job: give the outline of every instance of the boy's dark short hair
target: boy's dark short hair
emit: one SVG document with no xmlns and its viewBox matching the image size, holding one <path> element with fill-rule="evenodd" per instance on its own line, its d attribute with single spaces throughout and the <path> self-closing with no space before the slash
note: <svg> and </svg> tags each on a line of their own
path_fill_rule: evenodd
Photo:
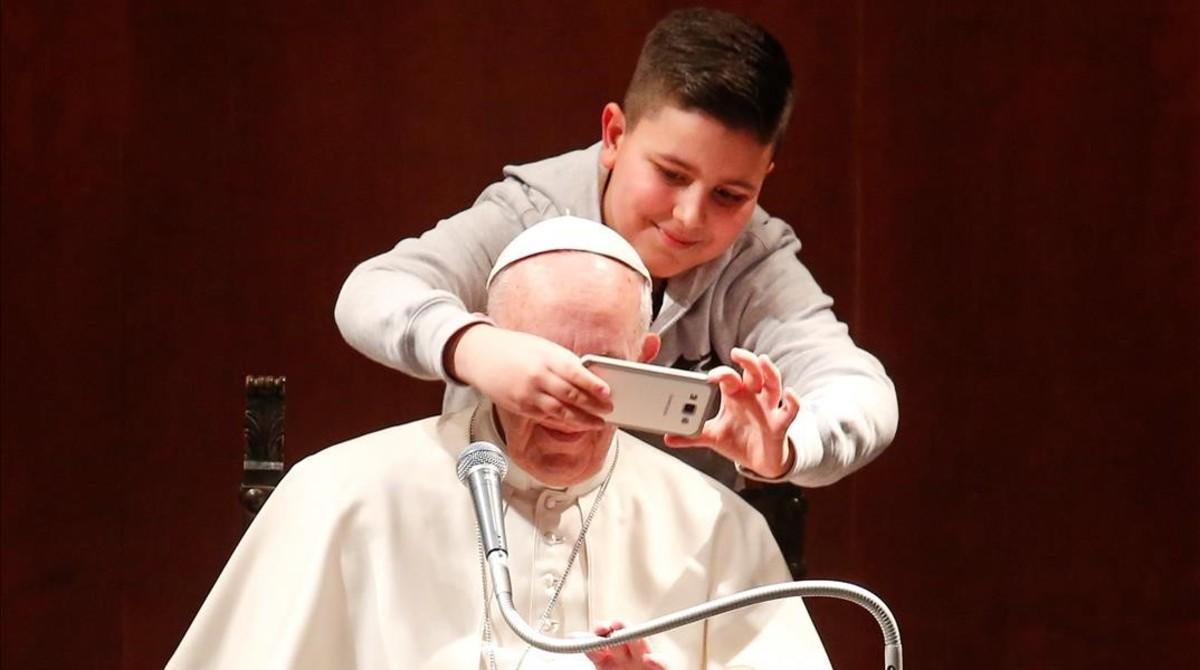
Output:
<svg viewBox="0 0 1200 670">
<path fill-rule="evenodd" d="M 665 104 L 708 114 L 731 128 L 750 132 L 766 146 L 777 143 L 786 128 L 792 105 L 792 72 L 783 48 L 776 39 L 761 27 L 730 13 L 704 8 L 692 8 L 671 12 L 658 23 L 647 36 L 624 101 L 624 108 L 631 127 L 645 115 Z"/>
</svg>

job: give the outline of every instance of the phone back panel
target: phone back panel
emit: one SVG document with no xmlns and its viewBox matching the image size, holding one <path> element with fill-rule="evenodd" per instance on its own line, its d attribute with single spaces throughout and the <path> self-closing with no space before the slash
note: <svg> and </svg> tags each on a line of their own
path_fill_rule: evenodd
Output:
<svg viewBox="0 0 1200 670">
<path fill-rule="evenodd" d="M 614 411 L 604 419 L 616 425 L 650 432 L 691 436 L 698 432 L 706 420 L 714 416 L 719 408 L 719 389 L 706 381 L 707 377 L 702 374 L 597 357 L 585 357 L 585 364 L 591 371 L 609 384 Z"/>
</svg>

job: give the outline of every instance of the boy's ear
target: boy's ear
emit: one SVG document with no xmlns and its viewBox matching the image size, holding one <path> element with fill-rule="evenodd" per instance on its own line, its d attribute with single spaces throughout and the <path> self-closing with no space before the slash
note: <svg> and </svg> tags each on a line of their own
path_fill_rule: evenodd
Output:
<svg viewBox="0 0 1200 670">
<path fill-rule="evenodd" d="M 660 350 L 661 340 L 659 336 L 655 333 L 648 333 L 643 337 L 642 348 L 638 361 L 642 363 L 649 363 L 654 360 Z"/>
<path fill-rule="evenodd" d="M 625 116 L 619 105 L 613 101 L 605 105 L 602 111 L 602 142 L 601 161 L 605 168 L 611 170 L 615 163 L 619 144 L 625 133 Z"/>
</svg>

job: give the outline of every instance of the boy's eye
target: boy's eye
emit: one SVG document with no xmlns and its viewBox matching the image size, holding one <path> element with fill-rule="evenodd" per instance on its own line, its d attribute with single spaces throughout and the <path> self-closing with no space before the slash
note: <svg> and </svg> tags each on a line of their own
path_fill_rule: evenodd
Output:
<svg viewBox="0 0 1200 670">
<path fill-rule="evenodd" d="M 739 205 L 745 202 L 749 198 L 744 194 L 722 189 L 718 189 L 714 191 L 714 198 L 721 204 L 731 206 Z"/>
<path fill-rule="evenodd" d="M 674 184 L 686 184 L 688 181 L 687 177 L 683 174 L 660 165 L 656 164 L 656 167 L 664 179 L 668 182 Z"/>
</svg>

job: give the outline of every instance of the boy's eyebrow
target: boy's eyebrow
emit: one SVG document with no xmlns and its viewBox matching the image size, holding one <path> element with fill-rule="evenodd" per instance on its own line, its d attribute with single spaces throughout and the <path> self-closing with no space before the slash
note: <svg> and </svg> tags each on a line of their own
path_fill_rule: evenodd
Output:
<svg viewBox="0 0 1200 670">
<path fill-rule="evenodd" d="M 696 167 L 690 163 L 670 153 L 655 153 L 656 157 L 663 161 L 671 163 L 688 171 L 693 173 L 697 171 Z M 749 182 L 738 179 L 725 182 L 725 185 L 740 187 L 750 191 L 755 191 L 756 187 Z"/>
</svg>

